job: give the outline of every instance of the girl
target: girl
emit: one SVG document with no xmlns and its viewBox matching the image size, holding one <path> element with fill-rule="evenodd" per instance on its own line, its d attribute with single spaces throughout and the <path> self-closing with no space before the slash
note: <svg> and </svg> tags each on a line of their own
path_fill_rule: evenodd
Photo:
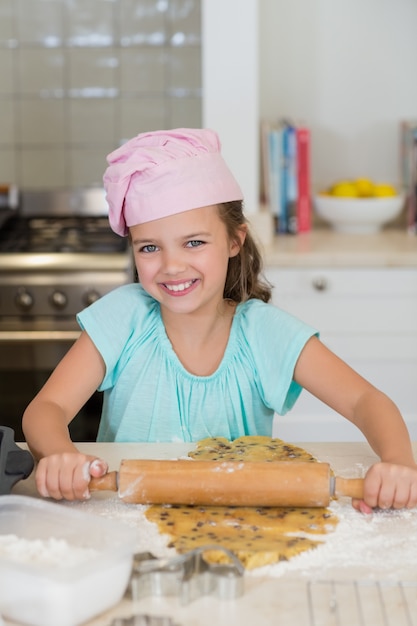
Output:
<svg viewBox="0 0 417 626">
<path fill-rule="evenodd" d="M 210 130 L 179 129 L 139 135 L 108 156 L 109 165 L 104 177 L 111 228 L 121 236 L 130 236 L 139 283 L 118 288 L 77 315 L 82 334 L 26 410 L 22 422 L 27 443 L 39 461 L 36 473 L 37 488 L 42 496 L 68 500 L 89 498 L 88 477 L 102 475 L 108 470 L 105 461 L 79 453 L 69 437 L 67 426 L 97 387 L 105 392 L 98 437 L 98 441 L 194 441 L 214 435 L 234 439 L 243 435 L 271 435 L 274 412 L 284 414 L 293 406 L 303 387 L 356 425 L 381 459 L 366 474 L 364 500 L 353 502 L 354 507 L 369 513 L 373 507 L 413 507 L 417 505 L 417 470 L 406 426 L 395 404 L 322 345 L 315 330 L 269 303 L 271 295 L 269 286 L 260 279 L 261 259 L 242 212 L 242 192 L 221 156 L 218 136 Z"/>
</svg>

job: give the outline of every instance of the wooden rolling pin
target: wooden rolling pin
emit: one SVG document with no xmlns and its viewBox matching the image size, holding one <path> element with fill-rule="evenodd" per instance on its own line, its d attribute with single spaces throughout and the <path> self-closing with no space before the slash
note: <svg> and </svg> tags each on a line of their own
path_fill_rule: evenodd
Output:
<svg viewBox="0 0 417 626">
<path fill-rule="evenodd" d="M 127 503 L 148 504 L 179 504 L 237 506 L 285 506 L 320 507 L 327 506 L 332 498 L 344 496 L 355 498 L 363 498 L 363 479 L 349 479 L 333 476 L 328 463 L 295 462 L 190 461 L 186 460 L 122 460 L 119 472 L 110 472 L 101 478 L 92 478 L 89 486 L 91 491 L 104 490 L 118 491 L 119 497 Z"/>
</svg>

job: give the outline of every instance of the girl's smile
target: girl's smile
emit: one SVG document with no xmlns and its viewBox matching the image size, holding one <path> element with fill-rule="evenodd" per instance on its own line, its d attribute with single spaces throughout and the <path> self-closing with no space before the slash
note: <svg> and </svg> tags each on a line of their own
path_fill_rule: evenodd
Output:
<svg viewBox="0 0 417 626">
<path fill-rule="evenodd" d="M 176 296 L 182 296 L 186 295 L 191 292 L 198 282 L 198 278 L 184 282 L 179 282 L 161 283 L 161 287 L 167 290 L 171 295 Z"/>
</svg>

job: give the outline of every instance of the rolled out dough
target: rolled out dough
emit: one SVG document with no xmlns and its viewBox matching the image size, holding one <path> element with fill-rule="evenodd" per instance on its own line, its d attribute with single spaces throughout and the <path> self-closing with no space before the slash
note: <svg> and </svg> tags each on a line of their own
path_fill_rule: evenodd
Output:
<svg viewBox="0 0 417 626">
<path fill-rule="evenodd" d="M 218 544 L 232 551 L 248 570 L 288 559 L 307 550 L 314 549 L 323 539 L 322 535 L 334 530 L 338 522 L 337 517 L 327 508 L 247 507 L 192 506 L 182 505 L 152 505 L 146 512 L 146 518 L 158 525 L 160 533 L 169 535 L 169 546 L 175 548 L 178 553 L 184 553 L 199 546 Z M 295 460 L 314 463 L 318 460 L 305 450 L 276 438 L 257 436 L 246 436 L 232 441 L 222 438 L 210 438 L 201 440 L 189 455 L 193 460 L 237 460 L 266 462 Z M 208 562 L 219 562 L 224 559 L 224 552 L 209 551 L 204 555 Z"/>
</svg>

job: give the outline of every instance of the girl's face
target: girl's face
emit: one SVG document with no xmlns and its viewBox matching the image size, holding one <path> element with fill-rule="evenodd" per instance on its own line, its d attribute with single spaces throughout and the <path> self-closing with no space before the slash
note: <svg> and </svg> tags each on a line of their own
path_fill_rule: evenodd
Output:
<svg viewBox="0 0 417 626">
<path fill-rule="evenodd" d="M 142 224 L 130 227 L 132 246 L 139 280 L 144 289 L 157 300 L 169 311 L 180 313 L 191 313 L 207 307 L 217 307 L 222 300 L 229 258 L 238 254 L 245 237 L 244 226 L 239 234 L 239 241 L 229 241 L 225 225 L 219 216 L 218 207 L 214 205 L 191 210 Z"/>
</svg>

